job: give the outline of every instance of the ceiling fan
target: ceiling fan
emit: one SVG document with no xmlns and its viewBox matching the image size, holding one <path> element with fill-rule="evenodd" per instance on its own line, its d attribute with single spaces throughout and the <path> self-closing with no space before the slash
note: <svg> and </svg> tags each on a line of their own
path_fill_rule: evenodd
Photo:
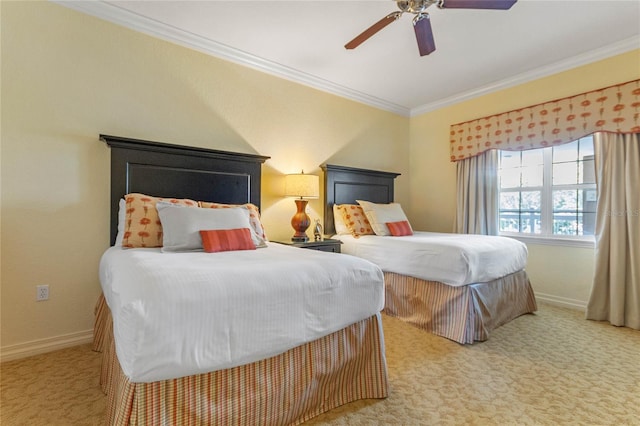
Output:
<svg viewBox="0 0 640 426">
<path fill-rule="evenodd" d="M 438 8 L 445 9 L 451 8 L 474 9 L 494 9 L 505 10 L 510 9 L 517 0 L 396 0 L 399 11 L 393 12 L 381 19 L 345 45 L 345 49 L 354 49 L 391 23 L 399 19 L 403 13 L 407 12 L 416 15 L 413 19 L 413 24 L 419 50 L 421 57 L 429 54 L 436 50 L 429 14 L 425 10 L 435 4 Z"/>
</svg>

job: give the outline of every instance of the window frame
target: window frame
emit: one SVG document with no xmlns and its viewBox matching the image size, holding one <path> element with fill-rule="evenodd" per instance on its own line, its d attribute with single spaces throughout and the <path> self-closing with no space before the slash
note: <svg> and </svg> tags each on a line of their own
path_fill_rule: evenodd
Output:
<svg viewBox="0 0 640 426">
<path fill-rule="evenodd" d="M 586 247 L 595 248 L 595 228 L 594 235 L 571 235 L 553 234 L 554 219 L 553 204 L 553 194 L 554 190 L 597 190 L 596 183 L 582 183 L 553 185 L 553 147 L 538 148 L 542 151 L 542 171 L 543 177 L 542 186 L 524 186 L 501 188 L 500 175 L 502 168 L 499 154 L 498 179 L 498 201 L 500 205 L 500 197 L 503 192 L 517 192 L 540 191 L 540 234 L 505 231 L 501 231 L 498 225 L 498 231 L 499 235 L 513 238 L 526 243 L 561 246 Z M 498 220 L 500 220 L 501 210 L 498 206 Z"/>
</svg>

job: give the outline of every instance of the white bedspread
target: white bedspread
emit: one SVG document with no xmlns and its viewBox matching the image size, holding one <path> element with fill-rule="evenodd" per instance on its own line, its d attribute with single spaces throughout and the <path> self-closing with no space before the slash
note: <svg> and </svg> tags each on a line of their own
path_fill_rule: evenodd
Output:
<svg viewBox="0 0 640 426">
<path fill-rule="evenodd" d="M 526 245 L 512 238 L 493 236 L 415 232 L 414 235 L 401 237 L 366 235 L 355 238 L 350 235 L 338 235 L 331 237 L 343 241 L 341 251 L 370 261 L 380 266 L 383 271 L 406 275 L 430 281 L 437 281 L 454 286 L 460 286 L 468 284 L 486 282 L 524 269 L 527 259 L 527 250 Z"/>
<path fill-rule="evenodd" d="M 383 273 L 378 267 L 367 261 L 349 256 L 290 247 L 270 242 L 268 247 L 256 250 L 215 253 L 194 252 L 184 253 L 163 253 L 158 249 L 123 249 L 115 246 L 106 251 L 100 262 L 100 280 L 105 297 L 113 315 L 116 351 L 124 373 L 134 382 L 148 382 L 191 375 L 246 364 L 276 355 L 296 346 L 319 338 L 380 312 L 384 306 Z"/>
</svg>

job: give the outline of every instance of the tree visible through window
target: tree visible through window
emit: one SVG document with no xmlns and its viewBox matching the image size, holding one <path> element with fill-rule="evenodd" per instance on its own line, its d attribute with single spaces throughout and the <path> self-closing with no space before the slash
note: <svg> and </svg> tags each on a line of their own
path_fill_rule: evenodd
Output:
<svg viewBox="0 0 640 426">
<path fill-rule="evenodd" d="M 588 136 L 567 144 L 544 148 L 518 152 L 512 151 L 500 151 L 499 179 L 500 183 L 500 233 L 524 234 L 553 237 L 586 236 L 594 234 L 596 209 L 596 195 L 593 142 L 592 136 Z"/>
</svg>

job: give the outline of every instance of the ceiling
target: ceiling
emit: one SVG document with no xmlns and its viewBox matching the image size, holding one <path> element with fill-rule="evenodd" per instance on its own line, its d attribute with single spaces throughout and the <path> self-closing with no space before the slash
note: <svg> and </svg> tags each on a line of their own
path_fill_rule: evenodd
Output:
<svg viewBox="0 0 640 426">
<path fill-rule="evenodd" d="M 52 1 L 148 34 L 335 94 L 402 115 L 411 116 L 628 51 L 640 48 L 640 0 L 520 0 L 509 10 L 474 10 L 429 8 L 437 50 L 427 56 L 419 56 L 411 21 L 413 15 L 406 14 L 353 50 L 345 50 L 345 44 L 381 18 L 398 9 L 393 0 L 344 1 L 319 0 L 257 1 L 152 1 Z"/>
</svg>

